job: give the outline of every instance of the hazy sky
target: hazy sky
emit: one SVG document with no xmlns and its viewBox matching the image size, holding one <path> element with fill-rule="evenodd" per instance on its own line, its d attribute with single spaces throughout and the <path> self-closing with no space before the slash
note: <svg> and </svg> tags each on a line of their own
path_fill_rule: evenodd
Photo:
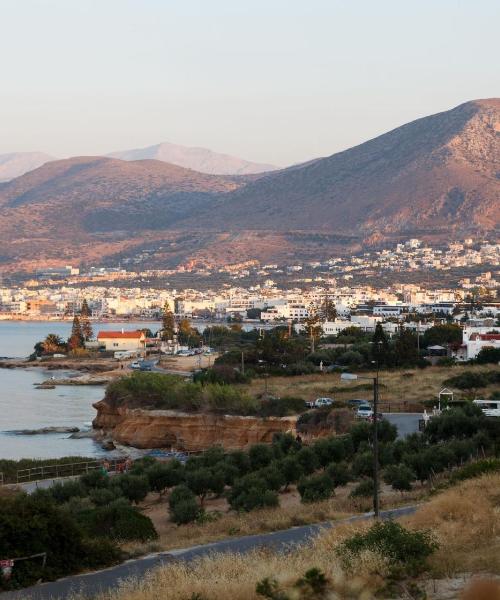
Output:
<svg viewBox="0 0 500 600">
<path fill-rule="evenodd" d="M 60 157 L 77 154 L 96 154 L 154 144 L 161 141 L 204 146 L 250 159 L 283 165 L 339 151 L 420 116 L 445 110 L 472 98 L 500 96 L 500 0 L 0 0 L 0 152 L 41 150 Z"/>
</svg>

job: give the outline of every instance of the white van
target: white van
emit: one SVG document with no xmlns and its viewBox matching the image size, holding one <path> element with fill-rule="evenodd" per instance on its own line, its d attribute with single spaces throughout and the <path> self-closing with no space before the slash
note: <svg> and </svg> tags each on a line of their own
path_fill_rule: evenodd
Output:
<svg viewBox="0 0 500 600">
<path fill-rule="evenodd" d="M 500 400 L 474 400 L 473 403 L 481 408 L 482 412 L 487 416 L 492 417 L 500 417 Z"/>
</svg>

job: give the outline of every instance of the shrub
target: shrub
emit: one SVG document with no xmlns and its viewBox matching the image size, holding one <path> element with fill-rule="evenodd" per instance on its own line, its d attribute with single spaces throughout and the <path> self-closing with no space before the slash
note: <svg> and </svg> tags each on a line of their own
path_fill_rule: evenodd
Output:
<svg viewBox="0 0 500 600">
<path fill-rule="evenodd" d="M 297 459 L 306 474 L 311 474 L 319 468 L 319 461 L 317 456 L 313 449 L 309 447 L 302 447 L 296 454 Z"/>
<path fill-rule="evenodd" d="M 153 465 L 146 470 L 146 476 L 148 480 L 150 489 L 162 495 L 167 489 L 179 484 L 184 480 L 184 470 L 180 462 L 176 461 L 173 461 L 167 464 L 157 463 Z"/>
<path fill-rule="evenodd" d="M 112 481 L 113 487 L 115 486 L 119 487 L 123 496 L 131 502 L 138 503 L 144 499 L 150 490 L 148 479 L 144 476 L 124 474 L 125 475 L 115 476 Z"/>
<path fill-rule="evenodd" d="M 304 399 L 297 397 L 284 397 L 282 398 L 272 398 L 262 401 L 259 411 L 259 415 L 263 417 L 275 416 L 280 417 L 301 413 L 305 411 L 306 407 Z"/>
<path fill-rule="evenodd" d="M 38 553 L 47 552 L 50 557 L 42 573 L 40 560 L 19 561 L 14 568 L 12 578 L 9 582 L 0 581 L 0 588 L 26 586 L 41 578 L 49 580 L 75 572 L 87 565 L 94 567 L 107 565 L 116 561 L 119 554 L 114 547 L 105 556 L 91 556 L 91 545 L 87 543 L 80 528 L 72 515 L 55 504 L 54 500 L 46 495 L 31 495 L 18 494 L 10 498 L 0 498 L 0 556 L 5 557 L 14 557 L 27 556 Z"/>
<path fill-rule="evenodd" d="M 263 468 L 256 472 L 256 475 L 260 476 L 265 482 L 268 489 L 275 491 L 279 491 L 281 487 L 286 484 L 286 480 L 284 475 L 280 468 L 278 463 L 274 462 L 268 466 Z"/>
<path fill-rule="evenodd" d="M 319 464 L 324 467 L 334 461 L 338 462 L 346 458 L 345 446 L 341 438 L 331 437 L 329 438 L 323 438 L 316 441 L 313 446 L 313 449 L 317 456 L 319 461 Z"/>
<path fill-rule="evenodd" d="M 254 470 L 267 466 L 273 460 L 274 456 L 272 448 L 266 444 L 256 444 L 251 446 L 248 453 L 250 462 L 251 469 Z"/>
<path fill-rule="evenodd" d="M 109 486 L 109 475 L 101 469 L 96 469 L 80 477 L 80 481 L 86 488 L 90 489 L 103 488 Z"/>
<path fill-rule="evenodd" d="M 198 505 L 194 496 L 191 500 L 183 500 L 175 504 L 170 510 L 170 517 L 173 522 L 179 525 L 182 524 L 186 524 L 197 520 L 199 517 L 202 511 Z"/>
<path fill-rule="evenodd" d="M 87 490 L 81 482 L 77 480 L 70 480 L 63 482 L 54 484 L 50 489 L 50 494 L 58 504 L 64 503 L 75 497 L 83 497 L 87 495 Z"/>
<path fill-rule="evenodd" d="M 206 496 L 209 492 L 219 495 L 224 491 L 224 479 L 222 474 L 213 472 L 213 471 L 207 468 L 202 468 L 194 471 L 188 471 L 186 475 L 186 485 L 193 493 L 199 497 L 201 506 L 203 506 L 204 500 Z"/>
<path fill-rule="evenodd" d="M 384 477 L 384 481 L 392 486 L 393 489 L 400 491 L 409 491 L 412 487 L 412 483 L 415 479 L 415 475 L 411 469 L 406 465 L 402 464 L 400 465 L 391 465 L 385 470 Z"/>
<path fill-rule="evenodd" d="M 329 499 L 334 493 L 334 483 L 327 473 L 322 473 L 313 475 L 300 481 L 297 488 L 301 496 L 302 503 L 312 502 Z"/>
<path fill-rule="evenodd" d="M 304 474 L 304 470 L 301 464 L 298 460 L 296 456 L 290 455 L 292 456 L 287 456 L 280 461 L 278 465 L 278 469 L 280 470 L 283 475 L 286 488 L 288 488 L 289 484 L 297 482 Z"/>
<path fill-rule="evenodd" d="M 122 496 L 121 490 L 118 486 L 114 486 L 111 488 L 98 488 L 90 491 L 89 496 L 90 501 L 96 506 L 104 506 L 112 502 Z"/>
<path fill-rule="evenodd" d="M 450 480 L 453 483 L 476 477 L 482 476 L 483 474 L 492 473 L 500 471 L 500 458 L 491 458 L 475 461 L 463 466 L 452 473 Z"/>
<path fill-rule="evenodd" d="M 498 364 L 500 361 L 500 348 L 489 347 L 485 347 L 480 350 L 475 360 L 479 364 Z"/>
<path fill-rule="evenodd" d="M 368 531 L 356 534 L 343 542 L 337 551 L 340 557 L 346 557 L 348 561 L 367 550 L 377 553 L 388 559 L 392 566 L 404 566 L 408 573 L 417 574 L 425 569 L 427 558 L 439 547 L 429 532 L 425 531 L 409 531 L 394 521 L 376 522 Z"/>
<path fill-rule="evenodd" d="M 248 511 L 266 506 L 277 506 L 279 502 L 277 493 L 269 489 L 266 481 L 262 477 L 255 473 L 251 473 L 240 479 L 236 480 L 228 496 L 229 503 L 234 510 L 241 510 Z"/>
<path fill-rule="evenodd" d="M 173 489 L 169 497 L 170 517 L 172 521 L 178 524 L 185 524 L 196 520 L 201 512 L 196 499 L 195 495 L 186 485 L 182 484 Z"/>
<path fill-rule="evenodd" d="M 346 485 L 351 479 L 348 463 L 344 462 L 339 462 L 328 465 L 326 471 L 328 475 L 332 480 L 335 487 L 341 487 Z"/>
<path fill-rule="evenodd" d="M 366 477 L 372 477 L 374 472 L 374 455 L 372 451 L 364 451 L 366 452 L 361 452 L 355 455 L 352 465 L 352 470 L 353 474 L 357 477 L 365 476 Z"/>
<path fill-rule="evenodd" d="M 123 500 L 117 500 L 106 506 L 102 506 L 86 512 L 79 515 L 78 519 L 84 530 L 91 537 L 106 537 L 115 540 L 126 541 L 137 540 L 145 542 L 157 538 L 157 533 L 151 520 L 129 504 Z"/>
<path fill-rule="evenodd" d="M 355 498 L 360 498 L 373 496 L 375 488 L 374 479 L 368 478 L 361 481 L 350 493 L 350 497 Z"/>
</svg>

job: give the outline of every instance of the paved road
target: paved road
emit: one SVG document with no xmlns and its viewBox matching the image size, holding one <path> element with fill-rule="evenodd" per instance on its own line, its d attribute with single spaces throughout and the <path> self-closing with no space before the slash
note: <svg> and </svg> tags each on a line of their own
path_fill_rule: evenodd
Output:
<svg viewBox="0 0 500 600">
<path fill-rule="evenodd" d="M 260 547 L 272 548 L 279 551 L 301 544 L 315 537 L 322 529 L 334 527 L 339 524 L 372 518 L 372 512 L 339 521 L 292 528 L 287 530 L 266 534 L 247 536 L 184 549 L 154 554 L 142 558 L 128 561 L 120 565 L 96 572 L 68 577 L 54 582 L 43 584 L 15 592 L 5 592 L 0 595 L 0 600 L 64 600 L 70 597 L 72 593 L 79 592 L 89 598 L 98 593 L 117 587 L 120 580 L 132 577 L 141 577 L 153 568 L 166 565 L 174 561 L 189 561 L 195 558 L 214 553 L 244 553 Z M 412 514 L 416 509 L 415 505 L 381 512 L 381 518 L 386 519 Z"/>
<path fill-rule="evenodd" d="M 412 433 L 419 431 L 419 421 L 422 417 L 422 413 L 384 413 L 383 417 L 396 426 L 398 430 L 398 437 L 403 438 Z"/>
</svg>

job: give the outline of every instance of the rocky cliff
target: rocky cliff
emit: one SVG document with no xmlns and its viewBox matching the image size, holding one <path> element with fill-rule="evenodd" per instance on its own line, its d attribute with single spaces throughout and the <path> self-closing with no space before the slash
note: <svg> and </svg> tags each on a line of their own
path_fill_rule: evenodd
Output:
<svg viewBox="0 0 500 600">
<path fill-rule="evenodd" d="M 103 430 L 119 443 L 139 448 L 162 448 L 171 447 L 179 450 L 198 451 L 220 443 L 225 449 L 243 449 L 258 442 L 271 442 L 274 434 L 280 432 L 290 432 L 295 435 L 296 417 L 272 417 L 264 419 L 258 417 L 223 415 L 200 413 L 183 413 L 178 411 L 133 409 L 122 407 L 113 408 L 104 401 L 94 404 L 98 414 L 93 422 L 93 428 Z"/>
</svg>

